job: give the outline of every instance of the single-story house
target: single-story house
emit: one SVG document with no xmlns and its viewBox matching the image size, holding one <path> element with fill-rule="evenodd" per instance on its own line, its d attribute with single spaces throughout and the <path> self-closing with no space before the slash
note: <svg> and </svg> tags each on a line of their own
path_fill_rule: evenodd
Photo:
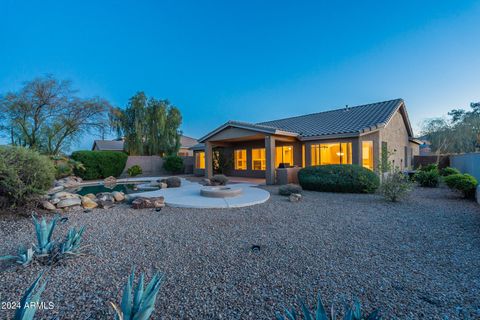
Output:
<svg viewBox="0 0 480 320">
<path fill-rule="evenodd" d="M 123 139 L 119 139 L 115 140 L 95 140 L 92 147 L 92 150 L 107 151 L 124 151 L 124 143 Z M 180 141 L 180 148 L 177 154 L 180 156 L 193 156 L 193 152 L 191 149 L 192 146 L 195 146 L 199 142 L 195 139 L 181 134 Z"/>
<path fill-rule="evenodd" d="M 372 170 L 378 168 L 382 154 L 388 154 L 393 165 L 403 170 L 411 167 L 413 156 L 418 155 L 420 142 L 415 139 L 404 101 L 400 99 L 368 104 L 276 120 L 257 123 L 230 121 L 220 126 L 199 139 L 200 143 L 192 147 L 195 157 L 195 165 L 194 172 L 198 175 L 213 176 L 214 162 L 218 162 L 220 155 L 228 165 L 223 168 L 226 175 L 246 177 L 265 178 L 267 184 L 275 184 L 276 169 L 280 167 L 300 167 L 329 164 L 357 164 Z"/>
</svg>

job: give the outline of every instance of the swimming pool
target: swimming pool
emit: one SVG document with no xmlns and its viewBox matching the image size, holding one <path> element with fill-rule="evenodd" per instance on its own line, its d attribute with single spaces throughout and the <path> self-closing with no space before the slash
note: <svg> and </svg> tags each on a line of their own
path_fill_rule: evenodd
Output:
<svg viewBox="0 0 480 320">
<path fill-rule="evenodd" d="M 122 192 L 126 194 L 132 194 L 149 191 L 158 190 L 158 187 L 149 187 L 147 188 L 143 186 L 140 188 L 137 186 L 145 182 L 139 183 L 118 183 L 114 185 L 108 186 L 102 185 L 104 184 L 98 185 L 83 186 L 76 188 L 67 190 L 70 192 L 82 195 L 82 196 L 91 193 L 96 194 L 104 192 L 110 192 L 117 191 Z"/>
</svg>

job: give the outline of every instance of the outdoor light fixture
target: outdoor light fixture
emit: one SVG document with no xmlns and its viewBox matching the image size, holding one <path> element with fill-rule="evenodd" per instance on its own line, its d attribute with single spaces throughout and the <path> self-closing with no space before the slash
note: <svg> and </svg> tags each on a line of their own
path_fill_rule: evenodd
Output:
<svg viewBox="0 0 480 320">
<path fill-rule="evenodd" d="M 342 152 L 337 152 L 336 155 L 338 156 L 342 156 L 345 154 Z"/>
</svg>

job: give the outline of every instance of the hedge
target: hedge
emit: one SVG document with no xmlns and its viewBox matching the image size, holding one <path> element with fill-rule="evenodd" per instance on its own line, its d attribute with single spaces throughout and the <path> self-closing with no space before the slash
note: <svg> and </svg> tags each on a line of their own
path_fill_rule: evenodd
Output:
<svg viewBox="0 0 480 320">
<path fill-rule="evenodd" d="M 450 189 L 456 190 L 462 193 L 465 198 L 472 198 L 475 196 L 476 188 L 478 184 L 477 180 L 472 176 L 468 174 L 463 174 L 453 174 L 445 177 L 444 180 L 447 185 Z"/>
<path fill-rule="evenodd" d="M 55 168 L 52 161 L 48 157 L 40 155 L 38 152 L 21 147 L 14 147 L 0 146 L 0 198 L 5 198 L 9 206 L 20 206 L 37 199 L 53 186 L 55 174 Z"/>
<path fill-rule="evenodd" d="M 299 182 L 303 189 L 316 191 L 350 193 L 373 193 L 379 186 L 380 182 L 378 177 L 374 172 L 359 165 L 321 165 L 319 166 L 313 166 L 304 168 L 299 171 L 298 176 Z"/>
<path fill-rule="evenodd" d="M 176 174 L 183 173 L 184 169 L 184 165 L 183 160 L 182 158 L 176 155 L 169 155 L 164 158 L 163 168 L 167 171 L 173 174 Z"/>
<path fill-rule="evenodd" d="M 75 175 L 80 176 L 82 179 L 87 180 L 102 179 L 111 176 L 118 177 L 123 172 L 128 158 L 127 154 L 123 152 L 107 151 L 76 151 L 70 156 L 76 161 L 82 162 L 86 170 L 81 170 L 75 169 L 74 171 Z"/>
</svg>

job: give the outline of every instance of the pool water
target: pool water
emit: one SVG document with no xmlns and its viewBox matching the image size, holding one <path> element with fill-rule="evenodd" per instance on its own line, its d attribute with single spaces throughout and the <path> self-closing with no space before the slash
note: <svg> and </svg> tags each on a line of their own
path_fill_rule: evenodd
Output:
<svg viewBox="0 0 480 320">
<path fill-rule="evenodd" d="M 109 186 L 101 185 L 87 186 L 79 187 L 81 188 L 70 189 L 69 192 L 76 193 L 81 195 L 85 195 L 91 193 L 96 194 L 104 192 L 111 192 L 116 191 L 123 192 L 126 194 L 132 194 L 141 192 L 145 192 L 159 189 L 155 188 L 143 189 L 137 188 L 137 184 L 122 184 L 120 183 L 115 185 Z"/>
</svg>

